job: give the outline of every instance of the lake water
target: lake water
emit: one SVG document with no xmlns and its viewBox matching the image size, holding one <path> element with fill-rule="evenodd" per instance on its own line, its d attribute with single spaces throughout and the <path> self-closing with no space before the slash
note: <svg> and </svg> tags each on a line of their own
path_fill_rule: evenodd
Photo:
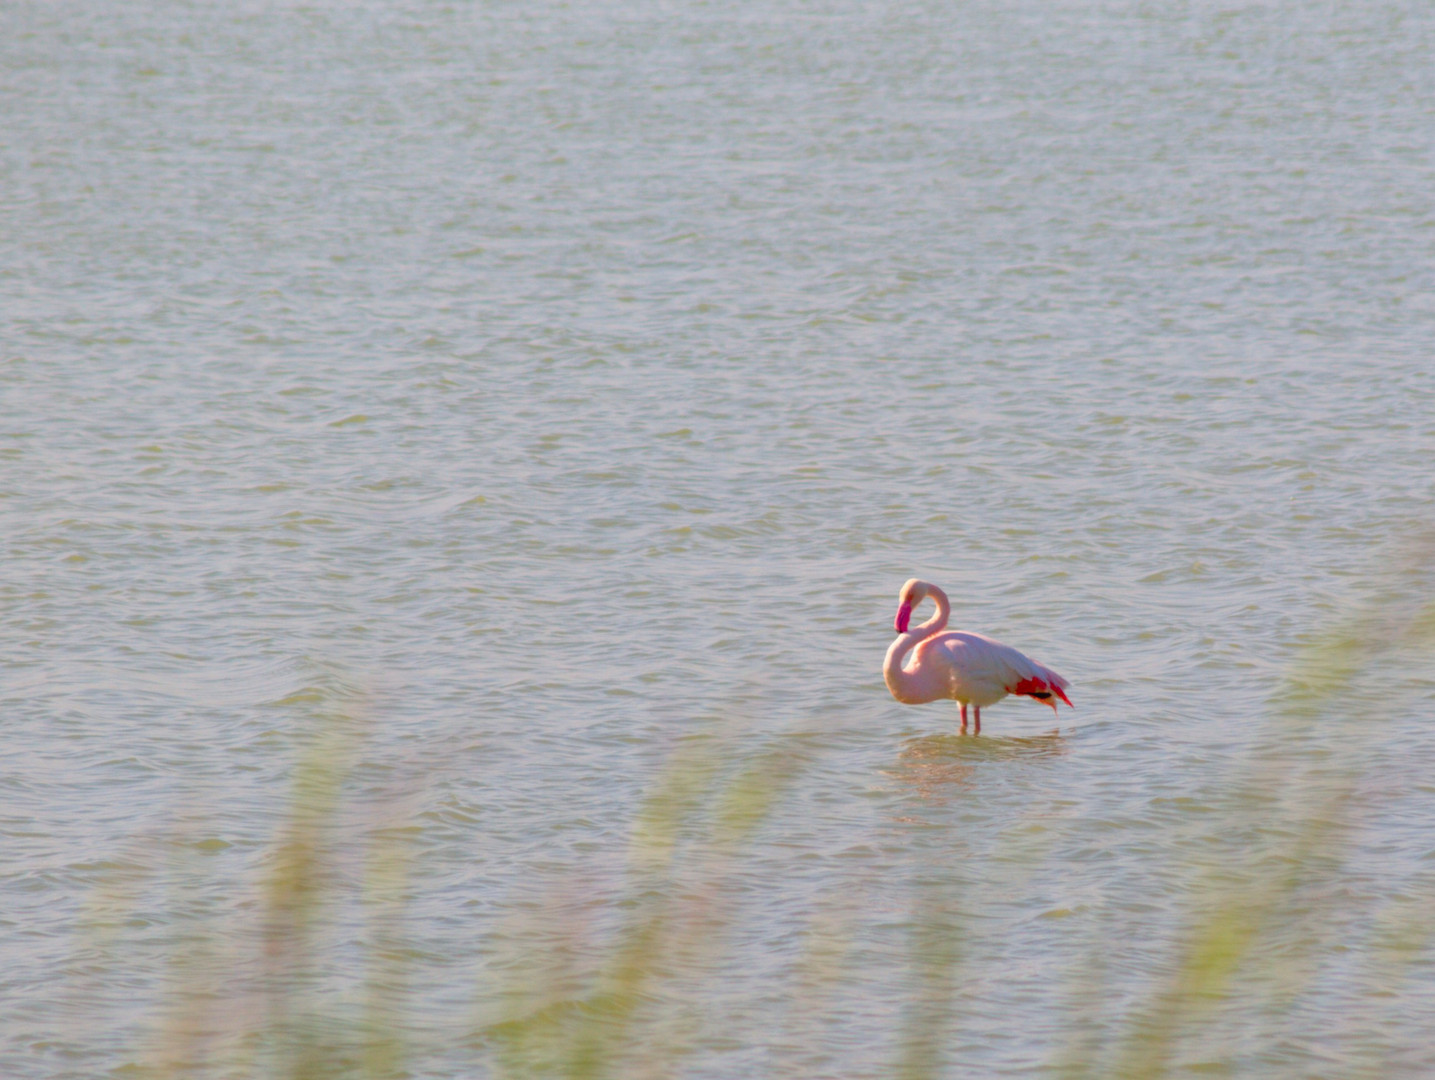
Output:
<svg viewBox="0 0 1435 1080">
<path fill-rule="evenodd" d="M 1424 911 L 1435 908 L 1435 685 L 1428 652 L 1377 665 L 1294 736 L 1278 724 L 1301 647 L 1353 619 L 1431 597 L 1432 572 L 1411 546 L 1435 516 L 1435 7 L 1412 0 L 1315 4 L 1025 0 L 1002 3 L 182 3 L 14 2 L 0 15 L 0 692 L 4 751 L 0 779 L 0 1071 L 11 1077 L 149 1076 L 189 977 L 243 994 L 294 802 L 294 771 L 334 715 L 360 718 L 343 795 L 315 997 L 341 1016 L 366 985 L 366 842 L 382 834 L 405 868 L 393 902 L 411 1076 L 507 1076 L 489 1025 L 555 950 L 600 965 L 638 903 L 712 901 L 713 937 L 645 991 L 644 1045 L 665 1030 L 684 1051 L 650 1074 L 710 1077 L 1055 1076 L 1072 1059 L 1106 1060 L 1172 978 L 1217 864 L 1294 835 L 1313 812 L 1292 794 L 1267 818 L 1239 799 L 1348 765 L 1350 787 L 1302 904 L 1334 905 L 1306 936 L 1295 989 L 1185 1031 L 1165 1065 L 1177 1076 L 1427 1076 L 1435 1072 L 1435 965 Z M 899 706 L 880 679 L 900 584 L 914 575 L 946 587 L 957 625 L 1005 639 L 1071 679 L 1074 712 L 1011 699 L 984 712 L 981 738 L 957 736 L 955 703 Z M 628 875 L 650 794 L 776 754 L 781 794 L 734 850 L 708 851 L 703 814 L 682 823 L 679 867 L 640 890 Z M 1398 986 L 1363 969 L 1390 926 L 1409 926 Z"/>
</svg>

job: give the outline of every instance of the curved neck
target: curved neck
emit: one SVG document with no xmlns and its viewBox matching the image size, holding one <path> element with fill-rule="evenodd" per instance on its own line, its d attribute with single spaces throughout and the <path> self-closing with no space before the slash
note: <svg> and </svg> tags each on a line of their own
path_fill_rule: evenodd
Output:
<svg viewBox="0 0 1435 1080">
<path fill-rule="evenodd" d="M 950 604 L 947 596 L 938 586 L 928 586 L 928 594 L 936 604 L 936 611 L 931 618 L 897 637 L 886 652 L 883 670 L 884 680 L 891 694 L 900 701 L 917 701 L 923 692 L 916 674 L 904 669 L 903 664 L 906 654 L 922 641 L 940 632 L 946 627 L 950 614 Z"/>
<path fill-rule="evenodd" d="M 920 635 L 916 640 L 921 640 L 943 630 L 947 625 L 950 615 L 950 604 L 947 594 L 938 586 L 928 584 L 927 589 L 928 596 L 934 601 L 936 609 L 934 615 L 925 622 L 908 632 Z"/>
</svg>

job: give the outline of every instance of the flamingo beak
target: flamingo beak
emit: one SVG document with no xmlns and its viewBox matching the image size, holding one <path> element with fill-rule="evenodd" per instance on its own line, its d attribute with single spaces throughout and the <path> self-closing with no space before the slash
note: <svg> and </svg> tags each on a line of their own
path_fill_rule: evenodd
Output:
<svg viewBox="0 0 1435 1080">
<path fill-rule="evenodd" d="M 900 605 L 894 621 L 894 627 L 897 633 L 901 634 L 907 632 L 910 621 L 912 606 L 910 602 L 905 602 Z"/>
</svg>

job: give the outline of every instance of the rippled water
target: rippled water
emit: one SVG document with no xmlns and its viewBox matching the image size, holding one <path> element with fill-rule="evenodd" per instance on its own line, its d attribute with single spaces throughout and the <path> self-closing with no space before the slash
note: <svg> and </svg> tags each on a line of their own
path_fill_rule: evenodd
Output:
<svg viewBox="0 0 1435 1080">
<path fill-rule="evenodd" d="M 420 1076 L 483 1074 L 487 1049 L 454 1033 L 492 1008 L 504 941 L 551 942 L 543 913 L 570 896 L 600 928 L 619 916 L 620 870 L 641 798 L 694 741 L 740 758 L 791 734 L 811 758 L 726 880 L 739 911 L 698 995 L 708 1019 L 682 1069 L 699 1076 L 886 1076 L 913 986 L 913 916 L 934 874 L 956 895 L 964 952 L 944 1076 L 1033 1075 L 1058 1060 L 1075 1032 L 1115 1032 L 1169 971 L 1220 804 L 1256 745 L 1298 647 L 1352 611 L 1430 586 L 1401 544 L 1429 523 L 1435 486 L 1435 9 L 1416 2 L 867 4 L 96 4 L 7 4 L 0 41 L 0 486 L 3 706 L 2 1065 L 6 1076 L 100 1076 L 143 1059 L 186 920 L 251 918 L 304 744 L 320 718 L 342 708 L 369 720 L 348 803 L 361 823 L 410 830 L 407 921 Z M 1433 905 L 1431 670 L 1397 665 L 1308 738 L 1319 760 L 1358 756 L 1366 773 L 1344 889 L 1375 900 Z M 1378 989 L 1340 966 L 1369 927 L 1347 926 L 1279 1039 L 1243 1026 L 1181 1055 L 1222 1075 L 1429 1075 L 1435 986 L 1428 950 L 1367 1032 L 1330 1024 Z M 900 583 L 916 574 L 945 586 L 960 625 L 1006 639 L 1070 678 L 1074 713 L 1009 701 L 987 711 L 980 740 L 955 734 L 955 705 L 898 706 L 879 676 Z M 792 996 L 815 918 L 839 926 L 849 974 L 818 1003 Z M 157 863 L 136 894 L 111 903 L 114 878 Z M 1103 958 L 1100 995 L 1079 992 L 1091 955 Z M 87 928 L 97 907 L 128 912 L 103 934 Z"/>
</svg>

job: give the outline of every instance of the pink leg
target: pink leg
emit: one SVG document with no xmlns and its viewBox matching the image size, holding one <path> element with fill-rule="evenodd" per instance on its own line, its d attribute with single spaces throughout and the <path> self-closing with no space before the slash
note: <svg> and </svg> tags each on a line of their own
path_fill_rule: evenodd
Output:
<svg viewBox="0 0 1435 1080">
<path fill-rule="evenodd" d="M 960 704 L 960 729 L 963 733 L 967 730 L 968 720 L 967 706 L 964 702 Z"/>
<path fill-rule="evenodd" d="M 974 733 L 978 735 L 980 734 L 980 706 L 974 706 L 974 720 L 975 722 Z"/>
</svg>

